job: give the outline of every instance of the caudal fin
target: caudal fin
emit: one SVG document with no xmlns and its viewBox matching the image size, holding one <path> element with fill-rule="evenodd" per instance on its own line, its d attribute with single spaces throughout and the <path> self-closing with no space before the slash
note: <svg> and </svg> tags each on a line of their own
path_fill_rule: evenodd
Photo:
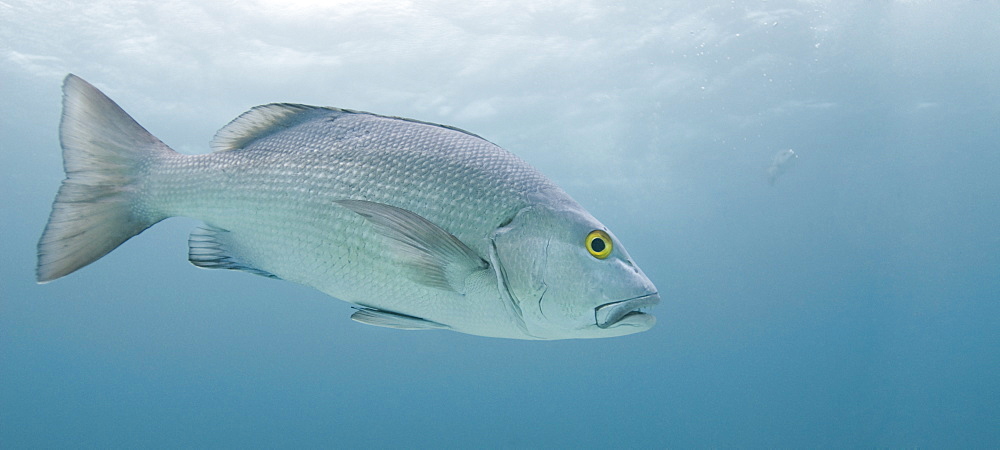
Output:
<svg viewBox="0 0 1000 450">
<path fill-rule="evenodd" d="M 48 223 L 38 244 L 37 281 L 43 283 L 62 277 L 100 258 L 133 236 L 159 221 L 163 217 L 150 217 L 136 207 L 139 194 L 137 181 L 142 167 L 153 163 L 158 153 L 173 151 L 142 127 L 114 102 L 93 86 L 71 73 L 64 80 L 63 114 L 60 126 L 60 133 L 66 177 L 58 191 Z"/>
</svg>

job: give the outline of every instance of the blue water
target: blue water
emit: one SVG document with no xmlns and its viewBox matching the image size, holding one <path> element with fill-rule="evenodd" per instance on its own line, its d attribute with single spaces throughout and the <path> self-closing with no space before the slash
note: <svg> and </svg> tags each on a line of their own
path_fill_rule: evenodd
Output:
<svg viewBox="0 0 1000 450">
<path fill-rule="evenodd" d="M 796 446 L 997 447 L 1000 443 L 1000 72 L 1000 6 L 992 2 L 879 1 L 593 2 L 328 2 L 49 2 L 0 2 L 0 446 L 5 447 L 631 447 Z M 354 324 L 349 306 L 305 287 L 240 273 L 197 269 L 186 262 L 186 237 L 197 221 L 177 218 L 159 224 L 91 266 L 47 285 L 34 284 L 35 247 L 62 175 L 58 136 L 61 78 L 72 71 L 102 88 L 162 140 L 184 153 L 204 152 L 214 131 L 253 105 L 277 101 L 339 106 L 456 125 L 486 137 L 533 163 L 615 231 L 662 293 L 657 326 L 648 332 L 615 339 L 542 342 L 498 340 L 444 332 L 407 332 Z M 800 156 L 771 186 L 766 171 L 775 155 L 790 148 Z"/>
</svg>

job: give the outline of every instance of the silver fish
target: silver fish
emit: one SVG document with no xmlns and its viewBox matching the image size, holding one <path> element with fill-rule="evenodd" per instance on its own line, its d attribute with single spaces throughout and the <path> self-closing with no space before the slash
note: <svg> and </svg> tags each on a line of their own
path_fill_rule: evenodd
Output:
<svg viewBox="0 0 1000 450">
<path fill-rule="evenodd" d="M 788 149 L 778 152 L 772 159 L 772 164 L 767 168 L 768 181 L 773 186 L 779 177 L 790 169 L 798 158 L 798 156 L 792 149 Z"/>
<path fill-rule="evenodd" d="M 656 318 L 642 310 L 659 302 L 657 290 L 626 252 L 617 238 L 562 190 L 518 157 L 471 133 L 447 126 L 342 109 L 290 104 L 271 104 L 252 108 L 218 132 L 211 144 L 212 154 L 182 155 L 170 149 L 92 85 L 71 74 L 66 77 L 60 131 L 66 174 L 38 248 L 37 280 L 42 283 L 65 276 L 96 260 L 155 223 L 172 216 L 194 217 L 206 223 L 189 238 L 189 260 L 198 267 L 238 270 L 304 284 L 357 306 L 352 319 L 362 323 L 400 329 L 446 329 L 475 335 L 522 339 L 598 338 L 625 335 L 650 329 Z"/>
</svg>

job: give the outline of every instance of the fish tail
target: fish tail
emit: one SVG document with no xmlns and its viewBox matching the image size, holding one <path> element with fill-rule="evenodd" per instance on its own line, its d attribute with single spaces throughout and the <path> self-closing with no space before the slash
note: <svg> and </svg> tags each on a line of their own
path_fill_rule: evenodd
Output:
<svg viewBox="0 0 1000 450">
<path fill-rule="evenodd" d="M 81 78 L 71 74 L 64 79 L 63 112 L 60 127 L 60 135 L 66 176 L 55 198 L 49 220 L 38 244 L 37 282 L 44 283 L 65 276 L 97 260 L 127 240 L 164 218 L 152 216 L 141 205 L 141 173 L 154 163 L 159 156 L 173 151 L 141 126 L 107 96 Z"/>
</svg>

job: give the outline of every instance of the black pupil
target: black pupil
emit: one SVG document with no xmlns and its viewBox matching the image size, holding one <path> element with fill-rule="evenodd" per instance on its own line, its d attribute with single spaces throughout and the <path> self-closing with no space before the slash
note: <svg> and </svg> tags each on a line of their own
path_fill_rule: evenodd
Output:
<svg viewBox="0 0 1000 450">
<path fill-rule="evenodd" d="M 599 253 L 603 252 L 606 248 L 606 244 L 603 239 L 598 237 L 593 239 L 591 243 L 592 248 L 594 252 Z"/>
</svg>

